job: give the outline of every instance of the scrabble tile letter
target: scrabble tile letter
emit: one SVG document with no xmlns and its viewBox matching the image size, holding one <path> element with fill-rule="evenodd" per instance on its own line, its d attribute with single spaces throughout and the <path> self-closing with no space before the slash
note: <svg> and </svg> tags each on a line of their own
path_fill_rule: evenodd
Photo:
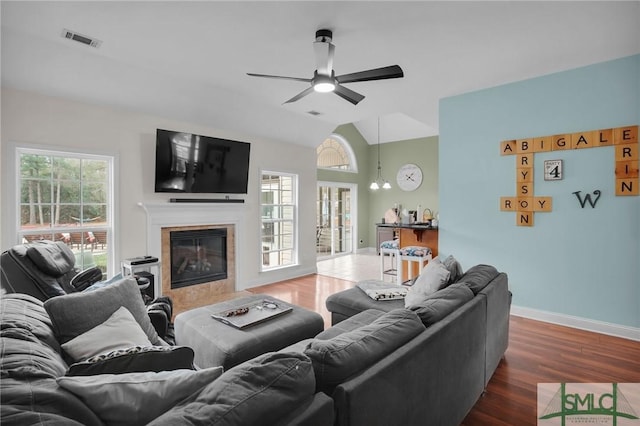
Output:
<svg viewBox="0 0 640 426">
<path fill-rule="evenodd" d="M 516 154 L 516 141 L 514 140 L 507 140 L 501 142 L 501 155 L 512 155 Z"/>
</svg>

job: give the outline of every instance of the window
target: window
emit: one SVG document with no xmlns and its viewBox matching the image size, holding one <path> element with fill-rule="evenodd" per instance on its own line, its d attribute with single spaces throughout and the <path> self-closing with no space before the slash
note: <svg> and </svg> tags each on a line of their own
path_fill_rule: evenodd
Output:
<svg viewBox="0 0 640 426">
<path fill-rule="evenodd" d="M 317 167 L 321 169 L 326 169 L 346 171 L 357 172 L 357 166 L 354 154 L 348 142 L 342 137 L 334 133 L 332 136 L 324 140 L 317 148 Z"/>
<path fill-rule="evenodd" d="M 113 157 L 17 148 L 17 158 L 19 174 L 18 187 L 18 226 L 17 230 L 18 242 L 25 243 L 42 239 L 61 241 L 68 245 L 76 256 L 76 266 L 80 271 L 97 265 L 107 275 L 113 256 L 111 239 L 113 230 L 112 213 L 113 187 L 112 183 Z"/>
<path fill-rule="evenodd" d="M 296 237 L 297 233 L 297 176 L 293 175 L 274 172 L 263 172 L 261 178 L 261 236 L 262 270 L 266 270 L 293 265 L 297 263 Z"/>
</svg>

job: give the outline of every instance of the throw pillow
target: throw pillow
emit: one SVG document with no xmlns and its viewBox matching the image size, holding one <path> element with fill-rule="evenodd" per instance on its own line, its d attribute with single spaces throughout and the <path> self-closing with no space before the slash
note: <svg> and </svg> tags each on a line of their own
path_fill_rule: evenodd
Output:
<svg viewBox="0 0 640 426">
<path fill-rule="evenodd" d="M 185 369 L 194 369 L 193 363 L 194 353 L 190 347 L 182 346 L 136 346 L 124 349 L 120 349 L 104 354 L 98 355 L 77 363 L 72 364 L 66 374 L 68 376 L 84 376 L 102 374 L 118 374 L 136 372 L 146 372 L 150 371 L 157 372 L 168 370 Z"/>
<path fill-rule="evenodd" d="M 353 375 L 375 363 L 406 343 L 426 329 L 414 312 L 404 309 L 396 309 L 381 316 L 369 324 L 339 335 L 328 340 L 313 339 L 306 348 L 304 352 L 312 361 L 316 377 L 317 389 L 330 393 L 331 389 Z"/>
<path fill-rule="evenodd" d="M 408 307 L 418 315 L 425 326 L 427 327 L 439 321 L 475 297 L 473 293 L 464 283 L 455 283 L 429 296 L 423 301 L 415 305 Z"/>
<path fill-rule="evenodd" d="M 438 257 L 436 257 L 429 262 L 418 277 L 415 282 L 410 288 L 405 298 L 405 307 L 411 306 L 425 299 L 429 295 L 434 293 L 447 285 L 450 273 L 440 261 Z"/>
<path fill-rule="evenodd" d="M 218 378 L 222 373 L 222 367 L 214 367 L 197 371 L 191 370 L 182 370 L 120 374 L 102 374 L 93 376 L 61 377 L 56 380 L 58 384 L 78 397 L 107 425 L 140 424 L 146 424 L 174 406 L 180 401 L 190 396 Z"/>
<path fill-rule="evenodd" d="M 126 307 L 144 331 L 151 343 L 158 346 L 163 345 L 151 323 L 136 282 L 133 278 L 126 278 L 113 284 L 93 291 L 70 294 L 51 298 L 44 302 L 44 306 L 52 322 L 52 327 L 59 341 L 65 343 L 104 322 L 120 307 Z"/>
<path fill-rule="evenodd" d="M 282 418 L 295 410 L 312 397 L 315 392 L 315 382 L 311 361 L 305 355 L 298 353 L 285 353 L 277 352 L 262 355 L 231 368 L 219 378 L 194 395 L 152 422 L 149 426 L 171 426 L 185 424 L 185 418 L 192 425 L 230 426 L 245 425 L 275 425 Z"/>
<path fill-rule="evenodd" d="M 444 259 L 443 264 L 447 269 L 450 273 L 450 276 L 448 282 L 450 284 L 457 282 L 461 278 L 463 274 L 463 270 L 461 264 L 451 255 L 450 255 Z"/>
<path fill-rule="evenodd" d="M 362 290 L 371 298 L 378 301 L 404 299 L 407 293 L 407 287 L 378 280 L 365 280 L 357 283 L 356 286 Z"/>
<path fill-rule="evenodd" d="M 61 345 L 62 349 L 75 361 L 80 361 L 96 355 L 112 351 L 118 349 L 139 345 L 144 346 L 151 346 L 151 343 L 144 332 L 135 320 L 130 312 L 124 307 L 120 307 L 103 323 Z"/>
<path fill-rule="evenodd" d="M 479 264 L 472 267 L 460 278 L 459 282 L 464 283 L 473 291 L 474 295 L 477 294 L 485 288 L 499 273 L 495 267 L 488 265 Z"/>
</svg>

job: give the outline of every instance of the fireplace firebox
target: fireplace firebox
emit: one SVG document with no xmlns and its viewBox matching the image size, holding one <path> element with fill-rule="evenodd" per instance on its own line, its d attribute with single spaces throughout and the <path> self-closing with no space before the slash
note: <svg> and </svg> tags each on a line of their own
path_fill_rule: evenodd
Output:
<svg viewBox="0 0 640 426">
<path fill-rule="evenodd" d="M 170 231 L 171 289 L 180 288 L 203 283 L 227 279 L 228 274 L 227 265 L 227 228 L 222 228 L 176 231 Z"/>
</svg>

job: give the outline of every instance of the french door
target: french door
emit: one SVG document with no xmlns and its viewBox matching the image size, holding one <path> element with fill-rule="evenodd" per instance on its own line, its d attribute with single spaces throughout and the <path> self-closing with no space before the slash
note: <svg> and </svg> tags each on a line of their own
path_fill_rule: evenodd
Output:
<svg viewBox="0 0 640 426">
<path fill-rule="evenodd" d="M 316 249 L 318 257 L 329 257 L 353 252 L 354 248 L 355 228 L 354 220 L 357 216 L 355 211 L 356 205 L 351 201 L 356 200 L 356 186 L 351 184 L 328 182 L 318 182 L 317 192 L 316 225 Z"/>
</svg>

